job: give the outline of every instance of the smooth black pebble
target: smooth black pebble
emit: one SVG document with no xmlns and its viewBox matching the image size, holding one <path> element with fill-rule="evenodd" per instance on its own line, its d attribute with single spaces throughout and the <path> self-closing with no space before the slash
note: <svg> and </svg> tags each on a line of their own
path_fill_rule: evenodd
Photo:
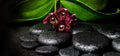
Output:
<svg viewBox="0 0 120 56">
<path fill-rule="evenodd" d="M 39 45 L 37 42 L 29 41 L 23 41 L 25 42 L 21 42 L 21 46 L 25 48 L 33 48 Z"/>
<path fill-rule="evenodd" d="M 82 24 L 78 23 L 77 25 L 72 28 L 72 33 L 73 35 L 79 33 L 79 32 L 92 31 L 93 29 L 90 25 L 84 24 Z"/>
<path fill-rule="evenodd" d="M 109 39 L 105 36 L 97 32 L 79 32 L 81 33 L 76 33 L 78 34 L 73 35 L 73 44 L 76 48 L 81 50 L 84 51 L 88 51 L 89 52 L 94 51 L 98 49 L 102 48 L 108 45 L 109 41 Z"/>
<path fill-rule="evenodd" d="M 100 56 L 96 54 L 87 53 L 87 54 L 80 55 L 83 56 Z"/>
<path fill-rule="evenodd" d="M 27 33 L 28 34 L 26 34 L 19 36 L 21 41 L 37 41 L 37 38 L 38 36 Z"/>
<path fill-rule="evenodd" d="M 67 47 L 69 48 L 64 48 L 59 50 L 59 55 L 62 56 L 79 56 L 79 54 L 80 54 L 78 50 L 77 50 L 72 47 Z"/>
<path fill-rule="evenodd" d="M 98 32 L 106 36 L 111 39 L 114 39 L 120 37 L 120 29 L 119 31 L 120 27 L 118 26 L 113 25 L 115 26 L 112 25 L 103 25 L 105 26 L 102 25 L 101 27 L 101 24 L 97 30 Z"/>
<path fill-rule="evenodd" d="M 41 32 L 52 31 L 54 30 L 51 24 L 46 24 L 40 23 L 38 24 L 37 24 L 33 26 L 30 28 L 30 32 L 33 34 L 35 34 L 39 35 Z"/>
<path fill-rule="evenodd" d="M 46 54 L 53 53 L 59 50 L 58 49 L 58 48 L 54 46 L 39 46 L 41 47 L 37 47 L 35 50 L 35 52 L 42 54 Z"/>
<path fill-rule="evenodd" d="M 120 52 L 120 37 L 117 38 L 112 41 L 112 45 L 114 49 Z"/>
<path fill-rule="evenodd" d="M 102 55 L 104 56 L 120 56 L 120 53 L 118 52 L 107 52 Z"/>
<path fill-rule="evenodd" d="M 49 32 L 45 32 L 41 33 L 39 37 L 38 36 L 38 41 L 43 44 L 48 45 L 56 45 L 61 43 L 65 44 L 62 42 L 66 42 L 68 39 L 69 41 L 69 39 L 71 36 L 71 34 L 66 32 L 59 32 L 51 31 L 47 31 Z"/>
</svg>

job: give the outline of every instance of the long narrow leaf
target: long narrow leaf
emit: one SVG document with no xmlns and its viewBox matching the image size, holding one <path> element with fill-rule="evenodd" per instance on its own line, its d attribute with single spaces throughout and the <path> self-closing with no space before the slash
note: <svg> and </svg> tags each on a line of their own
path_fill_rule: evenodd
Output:
<svg viewBox="0 0 120 56">
<path fill-rule="evenodd" d="M 68 8 L 68 9 L 71 13 L 75 13 L 76 15 L 80 20 L 87 21 L 99 20 L 102 19 L 114 17 L 112 16 L 116 14 L 117 13 L 112 14 L 108 14 L 110 15 L 102 13 L 95 11 L 88 7 L 83 4 L 76 1 L 72 1 L 71 3 L 71 0 L 70 1 L 66 0 L 61 0 L 62 5 L 67 8 Z"/>
<path fill-rule="evenodd" d="M 23 7 L 19 9 L 21 10 L 21 16 L 22 16 L 22 19 L 18 19 L 18 21 L 29 21 L 29 20 L 36 20 L 36 19 L 39 19 L 42 20 L 44 16 L 46 16 L 51 10 L 53 8 L 54 5 L 54 0 L 31 0 L 28 3 L 24 3 L 22 4 Z M 34 2 L 33 1 L 34 1 Z M 32 3 L 33 2 L 33 3 Z M 31 5 L 32 4 L 32 5 Z M 24 5 L 24 6 L 23 5 Z M 28 9 L 28 10 L 27 9 Z"/>
</svg>

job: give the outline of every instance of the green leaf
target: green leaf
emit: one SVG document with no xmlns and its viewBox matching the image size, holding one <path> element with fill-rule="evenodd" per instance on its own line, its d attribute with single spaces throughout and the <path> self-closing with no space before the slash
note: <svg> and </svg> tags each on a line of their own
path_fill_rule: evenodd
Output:
<svg viewBox="0 0 120 56">
<path fill-rule="evenodd" d="M 42 20 L 43 18 L 44 17 L 51 11 L 54 6 L 55 1 L 54 3 L 54 1 L 56 0 L 29 0 L 25 2 L 20 5 L 20 11 L 22 18 L 23 19 L 19 19 L 16 21 L 26 21 L 39 19 Z"/>
<path fill-rule="evenodd" d="M 62 5 L 67 8 L 70 12 L 71 13 L 75 13 L 76 14 L 76 18 L 77 16 L 80 20 L 85 21 L 91 21 L 103 19 L 114 17 L 117 13 L 110 14 L 109 12 L 109 14 L 105 14 L 100 12 L 98 12 L 94 10 L 93 10 L 82 3 L 81 3 L 77 1 L 69 0 L 70 1 L 66 0 L 61 0 Z"/>
<path fill-rule="evenodd" d="M 107 3 L 107 0 L 75 0 L 77 1 L 84 4 L 85 5 L 89 7 L 94 10 L 98 11 L 104 9 Z"/>
</svg>

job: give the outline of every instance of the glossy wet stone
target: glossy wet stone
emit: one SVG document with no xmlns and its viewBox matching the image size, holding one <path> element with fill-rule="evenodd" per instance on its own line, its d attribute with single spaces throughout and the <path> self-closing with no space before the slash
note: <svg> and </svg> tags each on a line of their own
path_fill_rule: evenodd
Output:
<svg viewBox="0 0 120 56">
<path fill-rule="evenodd" d="M 69 48 L 64 48 L 59 50 L 59 55 L 62 56 L 79 56 L 79 51 L 75 49 L 72 47 L 67 47 Z"/>
<path fill-rule="evenodd" d="M 21 56 L 43 56 L 45 55 L 41 55 L 34 52 L 36 51 L 25 50 L 23 51 L 22 52 L 20 55 Z M 19 55 L 15 55 L 18 56 L 19 56 Z"/>
<path fill-rule="evenodd" d="M 33 26 L 30 28 L 30 32 L 33 34 L 35 34 L 39 35 L 41 32 L 52 31 L 54 30 L 51 24 L 44 24 L 40 23 L 38 24 L 37 24 Z"/>
<path fill-rule="evenodd" d="M 31 28 L 29 27 L 25 26 L 27 27 L 23 26 L 25 27 L 21 27 L 17 29 L 15 33 L 16 35 L 14 36 L 19 37 L 20 37 L 26 34 L 29 34 L 30 33 L 29 29 Z"/>
<path fill-rule="evenodd" d="M 30 41 L 23 41 L 25 42 L 21 42 L 21 46 L 25 48 L 33 48 L 37 46 L 38 45 L 40 45 L 36 42 Z"/>
<path fill-rule="evenodd" d="M 120 52 L 120 37 L 117 38 L 112 41 L 112 45 L 114 49 Z"/>
<path fill-rule="evenodd" d="M 79 23 L 72 28 L 72 33 L 73 35 L 78 33 L 81 32 L 89 31 L 93 31 L 93 28 L 89 25 L 81 23 Z"/>
<path fill-rule="evenodd" d="M 49 32 L 45 32 L 41 33 L 39 37 L 38 36 L 38 41 L 43 44 L 48 45 L 56 45 L 61 43 L 65 44 L 63 43 L 66 42 L 71 36 L 71 34 L 66 32 L 59 32 L 51 31 L 47 31 Z"/>
<path fill-rule="evenodd" d="M 120 26 L 118 25 L 103 25 L 101 26 L 100 24 L 99 29 L 97 29 L 98 32 L 106 36 L 111 39 L 114 39 L 120 37 Z"/>
<path fill-rule="evenodd" d="M 81 33 L 76 33 L 78 34 L 73 35 L 73 44 L 76 48 L 81 50 L 84 51 L 88 51 L 89 52 L 94 51 L 98 49 L 103 48 L 108 45 L 109 41 L 109 39 L 103 35 L 97 32 L 79 32 Z"/>
<path fill-rule="evenodd" d="M 118 52 L 107 52 L 102 55 L 104 56 L 120 56 L 120 53 Z"/>
<path fill-rule="evenodd" d="M 29 34 L 28 32 L 27 34 L 26 34 L 19 36 L 21 41 L 37 41 L 37 37 L 39 36 Z"/>
<path fill-rule="evenodd" d="M 96 54 L 87 53 L 89 54 L 84 54 L 80 56 L 100 56 Z"/>
<path fill-rule="evenodd" d="M 44 53 L 42 54 L 49 53 L 53 53 L 59 50 L 58 49 L 58 48 L 54 46 L 39 46 L 41 47 L 37 47 L 35 50 L 35 52 L 40 53 Z"/>
</svg>

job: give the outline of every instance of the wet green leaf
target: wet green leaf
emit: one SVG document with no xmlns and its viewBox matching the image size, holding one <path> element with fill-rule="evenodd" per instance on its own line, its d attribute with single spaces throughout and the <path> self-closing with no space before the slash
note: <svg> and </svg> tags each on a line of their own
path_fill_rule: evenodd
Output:
<svg viewBox="0 0 120 56">
<path fill-rule="evenodd" d="M 107 3 L 107 0 L 75 0 L 77 1 L 84 4 L 85 5 L 89 7 L 94 10 L 98 11 L 104 9 Z"/>
<path fill-rule="evenodd" d="M 82 3 L 78 2 L 80 1 L 72 0 L 67 1 L 69 0 L 61 0 L 62 5 L 67 8 L 70 12 L 71 13 L 75 13 L 76 14 L 76 18 L 77 16 L 80 20 L 85 21 L 91 21 L 103 19 L 110 18 L 117 14 L 119 12 L 115 13 L 111 13 L 107 14 L 96 11 L 87 6 Z"/>
<path fill-rule="evenodd" d="M 54 5 L 54 1 L 56 0 L 29 0 L 25 2 L 20 5 L 20 11 L 22 18 L 23 19 L 18 19 L 18 21 L 26 21 L 39 19 L 42 20 L 44 16 L 46 16 L 52 9 Z"/>
</svg>

